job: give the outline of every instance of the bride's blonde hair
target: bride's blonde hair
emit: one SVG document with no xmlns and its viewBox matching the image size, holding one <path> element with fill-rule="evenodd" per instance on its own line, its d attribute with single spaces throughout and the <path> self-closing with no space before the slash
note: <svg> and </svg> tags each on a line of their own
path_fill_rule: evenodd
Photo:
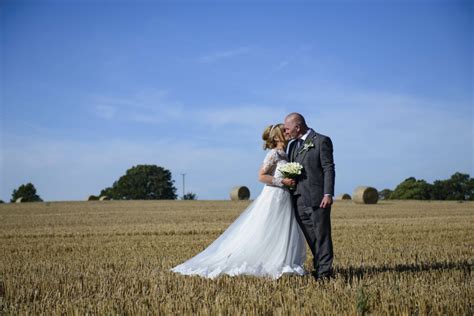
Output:
<svg viewBox="0 0 474 316">
<path fill-rule="evenodd" d="M 263 133 L 262 138 L 264 141 L 263 149 L 272 149 L 276 147 L 277 146 L 277 142 L 280 141 L 284 142 L 286 147 L 287 142 L 285 137 L 284 134 L 284 124 L 280 123 L 275 125 L 270 125 L 266 127 Z"/>
</svg>

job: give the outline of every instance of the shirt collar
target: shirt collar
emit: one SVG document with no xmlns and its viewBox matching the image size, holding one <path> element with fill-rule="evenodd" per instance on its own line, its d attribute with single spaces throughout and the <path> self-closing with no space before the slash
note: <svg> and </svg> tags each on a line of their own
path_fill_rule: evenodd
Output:
<svg viewBox="0 0 474 316">
<path fill-rule="evenodd" d="M 307 132 L 298 139 L 300 139 L 304 142 L 310 133 L 311 132 L 311 128 L 308 128 Z"/>
</svg>

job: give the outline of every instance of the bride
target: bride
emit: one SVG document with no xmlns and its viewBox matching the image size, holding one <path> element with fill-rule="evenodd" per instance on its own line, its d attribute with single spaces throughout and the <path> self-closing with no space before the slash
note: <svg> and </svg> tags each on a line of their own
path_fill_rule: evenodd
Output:
<svg viewBox="0 0 474 316">
<path fill-rule="evenodd" d="M 261 193 L 235 221 L 211 245 L 191 259 L 171 269 L 171 271 L 187 275 L 197 275 L 209 278 L 213 278 L 224 274 L 232 276 L 247 275 L 266 277 L 276 279 L 287 273 L 302 275 L 306 273 L 303 267 L 306 256 L 306 242 L 293 213 L 292 201 L 288 186 L 294 185 L 294 180 L 283 177 L 277 167 L 288 162 L 285 149 L 288 142 L 285 137 L 283 124 L 266 127 L 262 137 L 265 142 L 264 149 L 270 149 L 265 158 L 259 173 L 259 180 L 265 184 Z"/>
</svg>

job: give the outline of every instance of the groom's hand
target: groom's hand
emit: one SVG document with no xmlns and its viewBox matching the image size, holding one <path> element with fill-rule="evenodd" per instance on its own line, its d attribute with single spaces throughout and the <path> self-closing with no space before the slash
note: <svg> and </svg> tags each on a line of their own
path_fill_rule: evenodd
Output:
<svg viewBox="0 0 474 316">
<path fill-rule="evenodd" d="M 293 179 L 289 178 L 285 178 L 281 181 L 283 182 L 281 183 L 288 187 L 294 187 L 296 185 L 296 181 Z"/>
<path fill-rule="evenodd" d="M 327 195 L 325 196 L 324 196 L 320 205 L 320 208 L 326 208 L 332 205 L 333 202 L 332 197 L 333 196 Z"/>
</svg>

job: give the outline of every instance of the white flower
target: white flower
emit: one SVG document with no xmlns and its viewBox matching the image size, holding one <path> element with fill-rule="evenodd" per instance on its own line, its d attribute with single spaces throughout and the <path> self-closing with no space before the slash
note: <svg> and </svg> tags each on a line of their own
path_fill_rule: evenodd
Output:
<svg viewBox="0 0 474 316">
<path fill-rule="evenodd" d="M 306 143 L 305 145 L 304 143 L 304 148 L 302 149 L 306 150 L 315 146 L 314 145 L 313 143 Z"/>
<path fill-rule="evenodd" d="M 303 167 L 300 163 L 296 162 L 291 162 L 279 166 L 278 169 L 285 177 L 291 178 L 295 178 L 299 175 L 300 175 L 303 168 Z"/>
<path fill-rule="evenodd" d="M 301 149 L 299 153 L 300 153 L 309 149 L 310 148 L 311 148 L 315 147 L 314 143 L 311 141 L 309 142 L 304 144 L 303 148 Z"/>
</svg>

